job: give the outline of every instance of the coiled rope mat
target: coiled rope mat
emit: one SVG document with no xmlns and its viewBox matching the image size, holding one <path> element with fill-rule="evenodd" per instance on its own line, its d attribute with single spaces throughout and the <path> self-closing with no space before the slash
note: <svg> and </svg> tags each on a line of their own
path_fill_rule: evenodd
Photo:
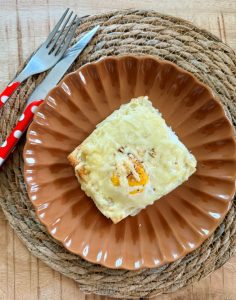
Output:
<svg viewBox="0 0 236 300">
<path fill-rule="evenodd" d="M 202 244 L 202 246 L 182 259 L 175 262 L 156 269 L 148 269 L 137 271 L 113 270 L 87 262 L 79 257 L 68 252 L 50 236 L 36 218 L 26 192 L 23 176 L 23 163 L 22 156 L 24 139 L 0 173 L 0 203 L 7 219 L 17 234 L 33 254 L 54 269 L 78 282 L 83 292 L 118 297 L 146 297 L 174 291 L 182 287 L 197 281 L 221 266 L 236 252 L 236 200 L 222 223 L 212 236 Z M 218 94 L 231 118 L 234 125 L 236 120 L 236 57 L 233 50 L 207 31 L 198 28 L 184 20 L 164 15 L 152 11 L 124 10 L 84 18 L 77 32 L 78 36 L 98 23 L 102 26 L 100 32 L 75 63 L 70 71 L 76 69 L 88 61 L 93 61 L 107 55 L 120 55 L 129 53 L 142 54 L 151 54 L 174 62 L 183 68 L 191 72 L 201 80 L 207 84 Z M 24 102 L 33 90 L 45 76 L 45 73 L 27 80 L 19 91 L 15 93 L 0 115 L 0 127 L 3 139 L 15 123 L 24 106 Z"/>
</svg>

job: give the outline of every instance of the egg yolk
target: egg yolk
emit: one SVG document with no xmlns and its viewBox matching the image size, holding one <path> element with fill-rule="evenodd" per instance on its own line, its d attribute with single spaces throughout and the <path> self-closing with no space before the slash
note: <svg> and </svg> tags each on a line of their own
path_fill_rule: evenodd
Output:
<svg viewBox="0 0 236 300">
<path fill-rule="evenodd" d="M 133 187 L 136 186 L 145 186 L 148 181 L 148 176 L 144 169 L 142 165 L 139 161 L 132 159 L 132 161 L 134 165 L 135 170 L 137 173 L 139 177 L 139 180 L 138 180 L 134 177 L 132 173 L 127 176 L 127 178 L 129 186 Z M 120 185 L 120 181 L 118 176 L 115 174 L 113 174 L 111 178 L 111 180 L 114 186 L 118 186 Z M 130 194 L 134 194 L 138 193 L 143 192 L 144 189 L 138 189 L 130 192 Z"/>
<path fill-rule="evenodd" d="M 111 178 L 111 180 L 114 186 L 119 186 L 120 184 L 119 177 L 117 175 L 113 174 Z"/>
<path fill-rule="evenodd" d="M 140 180 L 138 182 L 133 175 L 133 174 L 128 175 L 128 180 L 129 186 L 135 186 L 146 185 L 146 184 L 148 180 L 148 176 L 143 167 L 138 161 L 135 161 L 134 163 L 135 169 L 138 175 Z"/>
<path fill-rule="evenodd" d="M 128 193 L 131 194 L 135 194 L 140 193 L 144 191 L 144 189 L 137 189 L 139 190 L 134 190 Z"/>
</svg>

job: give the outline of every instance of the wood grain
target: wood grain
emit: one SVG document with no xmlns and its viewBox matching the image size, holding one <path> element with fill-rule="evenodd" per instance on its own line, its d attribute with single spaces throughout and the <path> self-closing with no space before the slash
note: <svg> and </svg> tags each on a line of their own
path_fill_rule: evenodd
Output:
<svg viewBox="0 0 236 300">
<path fill-rule="evenodd" d="M 0 91 L 14 75 L 18 67 L 27 57 L 45 38 L 66 7 L 76 10 L 80 16 L 87 14 L 94 14 L 116 9 L 126 8 L 153 9 L 164 13 L 182 17 L 193 22 L 197 25 L 206 29 L 218 36 L 236 50 L 236 0 L 230 0 L 198 0 L 172 0 L 158 1 L 148 0 L 144 1 L 134 0 L 99 1 L 93 0 L 55 0 L 0 0 L 0 76 Z M 9 226 L 2 212 L 0 210 L 0 300 L 39 300 L 59 300 L 100 300 L 108 300 L 109 298 L 83 294 L 79 289 L 76 283 L 54 271 L 31 255 Z M 223 267 L 215 272 L 210 276 L 193 285 L 179 291 L 173 294 L 155 297 L 154 300 L 199 300 L 236 300 L 236 256 Z"/>
</svg>

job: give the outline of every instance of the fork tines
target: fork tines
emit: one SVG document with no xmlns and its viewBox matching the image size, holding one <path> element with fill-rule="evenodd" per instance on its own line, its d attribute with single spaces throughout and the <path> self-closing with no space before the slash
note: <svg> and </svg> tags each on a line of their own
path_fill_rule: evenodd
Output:
<svg viewBox="0 0 236 300">
<path fill-rule="evenodd" d="M 73 15 L 73 11 L 70 11 L 68 7 L 52 31 L 45 42 L 45 45 L 48 49 L 51 54 L 53 53 L 55 56 L 65 49 L 66 48 L 67 48 L 72 38 L 73 37 L 78 24 L 78 20 L 76 23 L 77 15 Z"/>
</svg>

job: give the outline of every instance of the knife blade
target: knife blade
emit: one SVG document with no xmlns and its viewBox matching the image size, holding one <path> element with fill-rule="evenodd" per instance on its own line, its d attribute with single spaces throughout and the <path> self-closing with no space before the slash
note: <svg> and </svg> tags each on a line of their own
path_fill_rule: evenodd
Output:
<svg viewBox="0 0 236 300">
<path fill-rule="evenodd" d="M 91 30 L 87 33 L 73 46 L 66 51 L 62 59 L 55 65 L 44 79 L 36 88 L 30 96 L 27 101 L 27 105 L 36 100 L 37 99 L 44 99 L 50 90 L 57 85 L 57 84 L 61 79 L 72 64 L 79 55 L 97 32 L 100 26 L 98 25 Z"/>
</svg>

